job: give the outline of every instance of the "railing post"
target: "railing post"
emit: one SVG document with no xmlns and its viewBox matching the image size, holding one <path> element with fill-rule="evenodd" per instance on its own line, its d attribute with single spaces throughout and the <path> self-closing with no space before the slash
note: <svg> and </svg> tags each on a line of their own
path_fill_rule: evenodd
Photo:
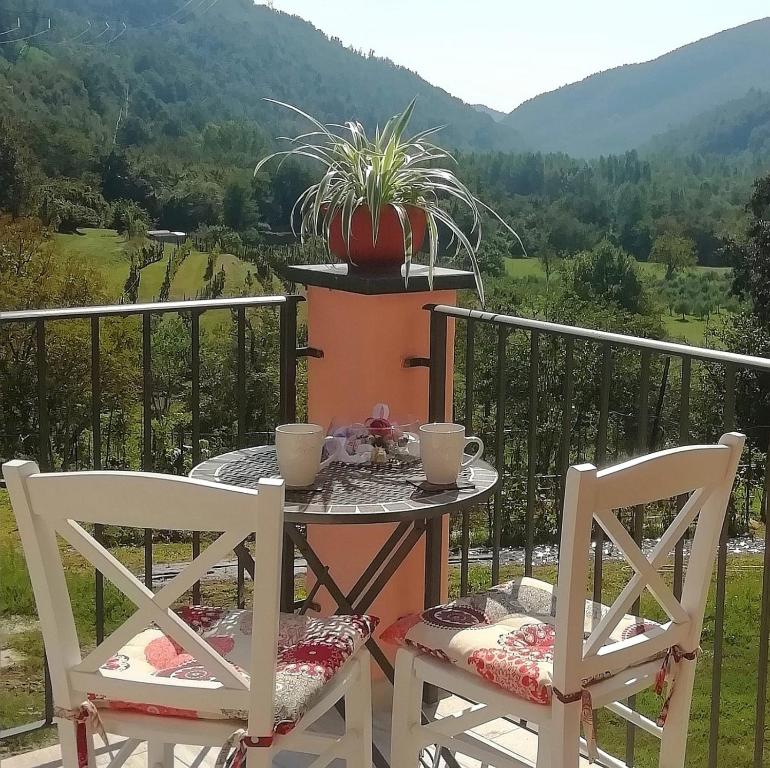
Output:
<svg viewBox="0 0 770 768">
<path fill-rule="evenodd" d="M 430 422 L 444 422 L 446 418 L 447 393 L 446 388 L 448 320 L 445 315 L 437 313 L 431 307 L 429 333 L 429 381 L 428 418 Z M 425 544 L 424 605 L 426 609 L 441 603 L 441 580 L 442 518 L 434 517 L 426 521 Z M 426 704 L 436 703 L 439 692 L 432 686 L 425 686 L 423 697 Z"/>
<path fill-rule="evenodd" d="M 288 299 L 280 308 L 280 382 L 279 419 L 280 423 L 294 423 L 297 418 L 296 410 L 297 322 L 297 300 Z M 288 533 L 284 533 L 282 554 L 281 607 L 284 612 L 293 612 L 295 587 L 294 568 L 294 544 Z"/>
<path fill-rule="evenodd" d="M 297 337 L 297 304 L 295 300 L 288 299 L 280 308 L 280 394 L 279 417 L 281 423 L 290 423 L 296 421 L 296 395 Z"/>
<path fill-rule="evenodd" d="M 682 357 L 681 364 L 680 405 L 679 438 L 680 445 L 686 445 L 689 441 L 690 417 L 691 358 L 687 357 Z M 684 564 L 684 543 L 685 535 L 676 543 L 674 559 L 674 577 L 673 590 L 676 598 L 681 600 L 683 584 Z M 680 512 L 688 498 L 685 494 L 677 499 L 677 508 Z"/>
<path fill-rule="evenodd" d="M 595 458 L 594 464 L 601 469 L 606 461 L 610 396 L 613 365 L 613 347 L 609 344 L 605 344 L 602 349 L 602 356 L 599 417 L 597 431 Z M 604 531 L 598 524 L 594 524 L 594 532 L 595 544 L 593 578 L 593 601 L 599 603 L 602 599 Z"/>
<path fill-rule="evenodd" d="M 640 362 L 640 385 L 638 407 L 638 417 L 636 447 L 638 452 L 642 454 L 650 449 L 649 414 L 649 401 L 651 354 L 649 350 L 642 350 Z M 633 534 L 635 542 L 641 547 L 643 538 L 644 520 L 645 509 L 643 505 L 637 505 L 633 511 Z M 635 757 L 635 743 L 636 725 L 627 721 L 626 730 L 626 763 L 630 768 L 634 765 Z M 632 608 L 632 613 L 637 616 L 640 612 L 640 601 L 638 597 Z M 632 696 L 628 701 L 628 705 L 631 709 L 635 709 L 636 697 Z"/>
<path fill-rule="evenodd" d="M 200 312 L 193 310 L 191 314 L 191 421 L 192 467 L 197 466 L 201 461 L 200 446 Z M 200 555 L 200 531 L 194 531 L 192 535 L 192 554 L 193 560 Z M 199 605 L 201 601 L 201 584 L 199 580 L 192 587 L 192 600 L 194 605 Z M 182 453 L 182 462 L 184 458 Z"/>
<path fill-rule="evenodd" d="M 574 339 L 568 336 L 565 341 L 565 369 L 562 402 L 561 441 L 559 457 L 559 491 L 557 529 L 557 544 L 560 548 L 562 528 L 564 500 L 566 485 L 566 476 L 570 462 L 572 427 L 572 407 L 574 392 Z"/>
<path fill-rule="evenodd" d="M 36 337 L 36 358 L 38 391 L 39 425 L 38 464 L 41 470 L 46 471 L 50 469 L 49 457 L 50 443 L 47 395 L 47 368 L 46 335 L 45 320 L 38 320 L 35 325 Z M 44 720 L 46 725 L 53 723 L 53 701 L 50 674 L 47 660 L 44 653 Z"/>
<path fill-rule="evenodd" d="M 475 352 L 475 322 L 469 318 L 466 322 L 465 367 L 465 389 L 464 422 L 467 435 L 473 435 L 474 390 Z M 463 508 L 461 527 L 461 557 L 460 580 L 460 593 L 463 597 L 468 594 L 469 578 L 470 519 L 470 510 Z"/>
<path fill-rule="evenodd" d="M 537 439 L 538 394 L 539 372 L 539 332 L 532 330 L 530 338 L 529 393 L 528 417 L 527 454 L 527 499 L 525 537 L 525 576 L 532 576 L 532 563 L 534 547 L 535 507 L 536 495 Z"/>
<path fill-rule="evenodd" d="M 142 363 L 143 385 L 143 436 L 142 469 L 147 472 L 152 471 L 153 467 L 152 442 L 152 392 L 151 313 L 146 311 L 142 316 Z M 153 545 L 151 529 L 144 529 L 144 575 L 145 585 L 152 590 Z"/>
<path fill-rule="evenodd" d="M 718 768 L 718 747 L 720 724 L 720 704 L 724 634 L 724 623 L 726 588 L 727 546 L 729 527 L 729 507 L 720 536 L 717 562 L 714 631 L 713 663 L 711 687 L 711 699 L 708 762 L 708 768 Z M 725 366 L 725 395 L 723 415 L 723 427 L 725 431 L 733 431 L 735 422 L 735 390 L 736 368 L 732 363 Z"/>
<path fill-rule="evenodd" d="M 38 419 L 38 465 L 42 471 L 50 470 L 49 453 L 50 449 L 49 418 L 47 396 L 47 361 L 45 320 L 37 320 L 35 326 L 36 334 L 37 395 L 39 412 Z"/>
<path fill-rule="evenodd" d="M 430 339 L 429 394 L 429 420 L 433 422 L 443 422 L 446 418 L 446 411 L 447 331 L 448 321 L 446 315 L 431 311 L 430 316 Z"/>
<path fill-rule="evenodd" d="M 100 346 L 100 317 L 92 317 L 90 322 L 91 328 L 91 400 L 92 458 L 93 471 L 98 471 L 102 468 L 101 445 L 101 379 Z M 95 631 L 97 646 L 104 640 L 104 585 L 102 573 L 96 569 L 95 578 Z M 98 523 L 94 525 L 94 537 L 102 545 L 103 525 Z"/>
<path fill-rule="evenodd" d="M 493 584 L 497 584 L 499 580 L 501 537 L 502 529 L 502 515 L 503 487 L 505 467 L 504 455 L 505 449 L 505 421 L 506 389 L 507 380 L 506 355 L 508 336 L 508 329 L 499 325 L 497 338 L 496 401 L 495 424 L 495 462 L 499 477 L 498 484 L 494 495 L 493 510 L 492 555 L 491 579 Z"/>
<path fill-rule="evenodd" d="M 246 320 L 245 307 L 239 307 L 237 311 L 236 346 L 236 396 L 237 418 L 237 434 L 236 443 L 238 448 L 245 448 L 246 440 L 246 352 L 245 348 Z"/>
<path fill-rule="evenodd" d="M 429 347 L 430 364 L 429 369 L 429 388 L 428 417 L 431 422 L 442 422 L 446 420 L 447 393 L 446 388 L 448 322 L 446 316 L 430 310 Z M 442 521 L 440 517 L 427 520 L 426 535 L 425 578 L 425 608 L 441 603 L 441 560 L 440 555 L 442 543 Z"/>
</svg>

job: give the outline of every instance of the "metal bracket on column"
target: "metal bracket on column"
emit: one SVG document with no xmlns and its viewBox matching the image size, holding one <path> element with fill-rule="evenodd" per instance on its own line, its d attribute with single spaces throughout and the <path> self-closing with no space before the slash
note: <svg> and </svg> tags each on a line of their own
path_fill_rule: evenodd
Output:
<svg viewBox="0 0 770 768">
<path fill-rule="evenodd" d="M 324 354 L 323 350 L 311 347 L 298 347 L 296 351 L 297 357 L 304 357 L 323 358 Z"/>
<path fill-rule="evenodd" d="M 422 357 L 410 357 L 404 359 L 403 366 L 405 368 L 426 367 L 430 367 L 430 359 Z"/>
</svg>

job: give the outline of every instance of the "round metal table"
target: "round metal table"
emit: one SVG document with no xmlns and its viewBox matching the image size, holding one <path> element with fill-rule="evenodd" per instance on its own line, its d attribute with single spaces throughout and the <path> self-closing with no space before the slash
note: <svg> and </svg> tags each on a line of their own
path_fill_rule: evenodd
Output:
<svg viewBox="0 0 770 768">
<path fill-rule="evenodd" d="M 421 462 L 416 460 L 411 462 L 394 462 L 384 465 L 358 465 L 333 462 L 320 471 L 311 489 L 286 489 L 285 518 L 287 522 L 303 524 L 356 524 L 401 522 L 431 519 L 486 500 L 495 488 L 498 478 L 496 470 L 483 460 L 478 460 L 471 466 L 462 470 L 458 480 L 458 489 L 421 488 L 425 478 Z M 274 446 L 261 446 L 234 451 L 205 461 L 192 470 L 190 477 L 255 489 L 261 477 L 276 478 L 280 476 Z"/>
<path fill-rule="evenodd" d="M 482 459 L 462 470 L 455 489 L 427 487 L 421 462 L 416 460 L 408 463 L 394 462 L 384 465 L 357 465 L 333 462 L 320 471 L 311 489 L 286 489 L 284 542 L 282 576 L 282 610 L 303 612 L 314 606 L 313 600 L 319 589 L 324 586 L 341 613 L 352 614 L 366 612 L 421 538 L 425 536 L 425 567 L 424 600 L 426 609 L 441 602 L 442 518 L 447 514 L 484 502 L 496 488 L 499 473 Z M 347 594 L 341 589 L 307 540 L 307 525 L 374 524 L 395 523 L 392 533 Z M 261 478 L 280 477 L 274 445 L 239 450 L 206 460 L 189 473 L 192 478 L 255 489 Z M 302 554 L 316 579 L 314 586 L 300 604 L 294 601 L 294 548 Z M 394 669 L 374 638 L 370 638 L 367 645 L 373 658 L 393 683 Z M 254 578 L 254 561 L 243 543 L 236 549 L 240 564 Z M 373 760 L 376 768 L 387 768 L 387 763 L 373 744 Z M 444 754 L 448 766 L 458 765 L 450 754 Z"/>
<path fill-rule="evenodd" d="M 449 513 L 484 502 L 495 489 L 499 478 L 496 470 L 482 459 L 461 471 L 456 489 L 444 489 L 427 486 L 421 463 L 418 459 L 410 462 L 394 462 L 384 465 L 357 465 L 333 462 L 320 471 L 312 489 L 286 489 L 284 548 L 282 578 L 282 607 L 285 611 L 312 607 L 315 594 L 323 585 L 343 613 L 363 613 L 368 609 L 423 535 L 426 541 L 424 599 L 426 608 L 438 604 L 441 598 L 442 544 L 442 518 Z M 307 526 L 319 524 L 374 524 L 394 523 L 394 529 L 350 591 L 345 595 L 307 540 Z M 275 446 L 260 446 L 235 451 L 206 460 L 192 470 L 190 477 L 255 489 L 260 479 L 280 477 Z M 299 550 L 317 581 L 303 603 L 294 603 L 294 547 Z M 243 543 L 236 551 L 240 562 L 253 578 L 253 559 Z M 393 669 L 377 646 L 371 648 L 374 658 L 391 678 Z"/>
</svg>

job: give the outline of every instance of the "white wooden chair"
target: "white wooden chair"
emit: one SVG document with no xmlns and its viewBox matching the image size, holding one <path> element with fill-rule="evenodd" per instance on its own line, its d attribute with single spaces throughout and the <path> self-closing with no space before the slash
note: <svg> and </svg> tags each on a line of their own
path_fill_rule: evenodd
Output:
<svg viewBox="0 0 770 768">
<path fill-rule="evenodd" d="M 371 766 L 371 717 L 369 656 L 363 647 L 366 631 L 352 643 L 350 632 L 335 645 L 334 633 L 349 617 L 304 620 L 300 617 L 286 617 L 290 631 L 302 633 L 304 625 L 323 635 L 340 665 L 322 681 L 293 728 L 274 730 L 282 692 L 276 687 L 276 661 L 279 648 L 279 589 L 284 489 L 283 480 L 263 480 L 256 491 L 170 476 L 122 472 L 40 473 L 33 462 L 12 461 L 2 466 L 26 556 L 39 614 L 50 671 L 64 766 L 95 765 L 91 737 L 98 722 L 88 698 L 94 699 L 105 731 L 127 737 L 111 764 L 121 766 L 141 742 L 148 741 L 148 766 L 173 768 L 175 744 L 221 747 L 231 737 L 240 750 L 236 764 L 266 768 L 278 752 L 286 750 L 318 755 L 313 768 L 322 768 L 336 758 L 344 758 L 350 768 Z M 236 664 L 221 655 L 212 639 L 169 608 L 218 561 L 230 555 L 235 544 L 256 533 L 253 612 L 235 612 L 247 642 Z M 154 594 L 90 535 L 79 523 L 222 532 L 192 563 Z M 82 658 L 57 538 L 57 533 L 95 567 L 137 606 L 137 611 L 92 651 Z M 135 680 L 121 672 L 121 649 L 153 624 L 152 636 L 191 656 L 197 665 L 194 674 L 140 675 Z M 343 736 L 308 731 L 308 727 L 345 698 L 346 725 Z M 191 719 L 201 712 L 215 713 L 216 719 Z M 218 626 L 227 626 L 228 614 Z"/>
<path fill-rule="evenodd" d="M 530 677 L 522 690 L 536 694 L 528 699 L 500 686 L 514 677 L 511 666 L 498 676 L 490 666 L 474 665 L 474 656 L 461 643 L 493 646 L 482 659 L 489 662 L 511 636 L 510 626 L 524 626 L 509 619 L 494 628 L 487 625 L 487 617 L 474 618 L 475 605 L 492 613 L 506 607 L 505 601 L 529 592 L 548 596 L 549 585 L 526 578 L 486 593 L 489 603 L 477 596 L 456 601 L 442 609 L 403 619 L 397 656 L 392 738 L 392 764 L 401 768 L 415 768 L 421 749 L 436 744 L 498 768 L 528 765 L 505 748 L 468 731 L 501 717 L 520 718 L 538 726 L 537 768 L 578 768 L 581 745 L 591 748 L 594 709 L 605 707 L 661 739 L 660 768 L 684 768 L 695 664 L 715 554 L 745 437 L 734 432 L 723 436 L 718 445 L 682 447 L 653 454 L 600 471 L 588 464 L 571 467 L 567 477 L 558 577 L 553 610 L 543 609 L 524 630 L 551 639 L 550 652 L 534 654 L 547 673 L 548 686 L 536 687 Z M 609 608 L 586 601 L 589 549 L 594 518 L 633 569 L 631 579 Z M 618 519 L 614 511 L 686 494 L 689 498 L 647 558 Z M 697 519 L 681 600 L 677 599 L 659 572 L 678 541 Z M 474 704 L 455 715 L 423 724 L 419 710 L 426 682 Z M 656 723 L 619 702 L 649 687 L 654 687 L 667 683 L 664 710 Z M 627 615 L 646 587 L 669 617 L 666 623 L 643 622 Z M 600 750 L 591 755 L 612 768 L 626 766 L 619 759 Z M 590 739 L 580 739 L 581 722 Z M 633 631 L 616 632 L 624 624 Z"/>
</svg>

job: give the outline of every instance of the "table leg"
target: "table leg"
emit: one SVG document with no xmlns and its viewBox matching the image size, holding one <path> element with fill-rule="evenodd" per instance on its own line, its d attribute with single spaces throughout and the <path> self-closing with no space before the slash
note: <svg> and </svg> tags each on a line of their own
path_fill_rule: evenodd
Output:
<svg viewBox="0 0 770 768">
<path fill-rule="evenodd" d="M 425 609 L 431 608 L 441 603 L 442 544 L 443 532 L 443 518 L 436 518 L 427 521 L 426 528 L 425 579 L 424 591 Z"/>
<path fill-rule="evenodd" d="M 293 613 L 295 608 L 295 600 L 294 547 L 293 542 L 285 530 L 283 540 L 281 584 L 281 610 L 285 613 Z"/>
<path fill-rule="evenodd" d="M 356 613 L 356 609 L 351 605 L 347 597 L 336 583 L 330 574 L 327 567 L 322 563 L 303 535 L 295 528 L 288 528 L 289 534 L 297 547 L 306 560 L 309 568 L 314 574 L 317 580 L 322 583 L 338 606 L 338 613 Z M 387 658 L 374 640 L 370 637 L 367 646 L 372 656 L 392 683 L 394 679 L 394 670 Z"/>
<path fill-rule="evenodd" d="M 424 587 L 424 604 L 426 610 L 441 603 L 441 571 L 442 567 L 441 556 L 443 529 L 441 518 L 428 520 L 426 530 L 425 574 Z M 435 704 L 438 700 L 438 691 L 434 686 L 425 684 L 424 688 L 423 701 L 427 704 Z"/>
</svg>

